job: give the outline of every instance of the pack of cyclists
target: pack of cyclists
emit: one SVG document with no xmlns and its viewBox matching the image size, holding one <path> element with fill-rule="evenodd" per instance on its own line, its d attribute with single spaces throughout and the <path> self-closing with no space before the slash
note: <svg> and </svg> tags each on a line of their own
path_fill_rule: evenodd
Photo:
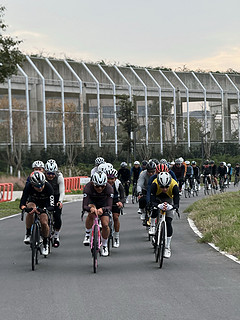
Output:
<svg viewBox="0 0 240 320">
<path fill-rule="evenodd" d="M 187 181 L 192 193 L 195 186 L 200 190 L 200 179 L 203 178 L 203 183 L 207 182 L 208 187 L 218 188 L 218 178 L 231 182 L 232 175 L 239 180 L 240 172 L 240 166 L 238 162 L 233 170 L 230 163 L 221 162 L 218 167 L 213 160 L 205 160 L 201 170 L 196 161 L 185 160 L 181 157 L 169 162 L 165 159 L 158 160 L 154 159 L 139 161 L 135 160 L 133 166 L 130 170 L 126 162 L 121 163 L 119 170 L 115 169 L 111 163 L 106 163 L 103 157 L 96 157 L 95 166 L 91 171 L 91 180 L 84 186 L 82 208 L 88 214 L 85 222 L 85 235 L 82 243 L 89 247 L 91 230 L 96 214 L 99 218 L 102 226 L 101 233 L 101 256 L 107 257 L 109 253 L 107 244 L 109 233 L 109 220 L 113 219 L 114 230 L 113 239 L 113 246 L 117 249 L 120 245 L 120 217 L 124 204 L 128 203 L 129 189 L 131 183 L 136 186 L 139 206 L 138 210 L 141 220 L 145 221 L 147 209 L 151 212 L 149 235 L 154 236 L 156 229 L 156 218 L 159 212 L 159 203 L 166 211 L 167 241 L 164 254 L 165 258 L 171 258 L 171 243 L 173 232 L 172 222 L 175 212 L 179 210 L 180 196 Z M 33 171 L 27 179 L 20 203 L 20 209 L 31 208 L 26 217 L 26 233 L 24 239 L 25 245 L 30 243 L 31 226 L 33 222 L 33 213 L 37 212 L 40 218 L 43 246 L 43 254 L 47 255 L 49 249 L 47 239 L 49 235 L 49 230 L 47 210 L 53 210 L 54 229 L 53 246 L 57 248 L 60 244 L 59 234 L 61 229 L 62 223 L 61 217 L 65 192 L 64 187 L 64 179 L 55 160 L 50 159 L 45 164 L 39 160 L 33 162 L 32 167 Z M 173 205 L 173 209 L 168 210 L 168 205 Z"/>
</svg>

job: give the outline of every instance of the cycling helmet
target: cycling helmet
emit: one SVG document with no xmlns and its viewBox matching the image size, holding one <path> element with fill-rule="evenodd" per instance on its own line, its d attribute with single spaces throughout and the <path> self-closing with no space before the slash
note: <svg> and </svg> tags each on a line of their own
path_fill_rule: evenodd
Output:
<svg viewBox="0 0 240 320">
<path fill-rule="evenodd" d="M 159 164 L 159 160 L 157 159 L 152 159 L 152 160 L 157 166 Z"/>
<path fill-rule="evenodd" d="M 180 159 L 176 159 L 175 162 L 175 164 L 181 164 L 182 163 Z"/>
<path fill-rule="evenodd" d="M 160 162 L 160 164 L 167 164 L 167 160 L 165 159 L 161 159 Z"/>
<path fill-rule="evenodd" d="M 186 160 L 188 161 L 185 161 L 186 166 L 187 165 L 190 165 L 190 161 Z"/>
<path fill-rule="evenodd" d="M 142 166 L 145 167 L 147 166 L 148 162 L 147 160 L 143 160 L 142 162 Z"/>
<path fill-rule="evenodd" d="M 147 171 L 154 171 L 156 169 L 156 165 L 154 161 L 153 163 L 152 159 L 151 161 L 149 161 L 146 167 Z"/>
<path fill-rule="evenodd" d="M 210 160 L 209 164 L 213 164 L 216 163 L 212 160 Z"/>
<path fill-rule="evenodd" d="M 220 166 L 224 166 L 224 162 L 220 162 Z"/>
<path fill-rule="evenodd" d="M 179 159 L 181 162 L 182 164 L 184 161 L 184 160 L 181 156 Z"/>
<path fill-rule="evenodd" d="M 105 162 L 104 158 L 100 157 L 97 157 L 95 160 L 95 165 L 98 166 L 103 163 L 105 163 Z"/>
<path fill-rule="evenodd" d="M 134 165 L 140 165 L 140 162 L 138 161 L 134 161 Z"/>
<path fill-rule="evenodd" d="M 223 162 L 224 166 L 226 166 L 226 162 Z"/>
<path fill-rule="evenodd" d="M 99 165 L 97 170 L 99 171 L 97 172 L 105 172 L 105 174 L 107 170 L 110 169 L 107 164 L 108 163 L 103 163 Z"/>
<path fill-rule="evenodd" d="M 127 167 L 127 163 L 126 162 L 122 162 L 120 166 L 123 168 Z"/>
<path fill-rule="evenodd" d="M 45 171 L 48 172 L 56 173 L 58 171 L 58 167 L 56 161 L 55 163 L 47 162 L 45 165 Z"/>
<path fill-rule="evenodd" d="M 107 178 L 117 178 L 118 174 L 117 170 L 113 168 L 112 169 L 108 169 L 106 172 Z"/>
<path fill-rule="evenodd" d="M 165 188 L 169 187 L 171 183 L 172 178 L 170 174 L 167 172 L 160 172 L 157 176 L 157 181 L 160 187 Z"/>
<path fill-rule="evenodd" d="M 95 172 L 92 177 L 92 182 L 96 185 L 101 186 L 105 186 L 107 183 L 107 177 L 106 173 L 102 172 Z"/>
<path fill-rule="evenodd" d="M 38 160 L 34 161 L 32 164 L 32 168 L 44 168 L 44 163 L 42 161 Z"/>
<path fill-rule="evenodd" d="M 113 169 L 113 165 L 110 163 L 105 163 L 107 170 L 109 169 Z"/>
<path fill-rule="evenodd" d="M 47 159 L 47 163 L 51 163 L 52 164 L 57 162 L 53 159 L 49 159 L 48 161 Z"/>
<path fill-rule="evenodd" d="M 38 188 L 40 188 L 44 185 L 45 185 L 46 180 L 45 177 L 44 173 L 43 173 L 39 171 L 35 171 L 30 174 L 30 183 L 34 186 Z"/>
<path fill-rule="evenodd" d="M 196 165 L 196 161 L 192 161 L 191 163 L 192 165 Z"/>
<path fill-rule="evenodd" d="M 231 163 L 228 163 L 227 166 L 230 167 L 231 167 Z"/>
<path fill-rule="evenodd" d="M 209 165 L 209 161 L 207 159 L 204 163 L 205 165 Z"/>
<path fill-rule="evenodd" d="M 238 165 L 239 167 L 239 163 L 236 163 L 236 167 Z"/>
<path fill-rule="evenodd" d="M 156 171 L 157 173 L 164 172 L 168 172 L 169 170 L 167 165 L 165 164 L 161 164 L 161 163 L 156 166 Z"/>
</svg>

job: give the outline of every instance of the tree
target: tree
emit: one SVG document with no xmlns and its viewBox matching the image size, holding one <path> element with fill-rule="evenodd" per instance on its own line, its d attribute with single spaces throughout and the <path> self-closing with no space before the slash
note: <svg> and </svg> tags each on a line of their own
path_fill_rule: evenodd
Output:
<svg viewBox="0 0 240 320">
<path fill-rule="evenodd" d="M 25 57 L 18 48 L 18 45 L 23 41 L 19 40 L 14 40 L 12 37 L 8 36 L 3 36 L 3 32 L 5 32 L 7 27 L 7 25 L 5 24 L 3 19 L 5 8 L 6 7 L 2 6 L 0 8 L 0 83 L 2 83 L 8 78 L 15 74 L 17 74 L 18 69 L 17 64 L 21 65 L 24 61 Z"/>
<path fill-rule="evenodd" d="M 129 100 L 129 96 L 125 95 L 122 95 L 118 97 L 120 99 L 117 104 L 120 107 L 118 113 L 117 111 L 118 117 L 118 119 L 123 130 L 127 135 L 128 136 L 124 139 L 123 137 L 123 148 L 124 150 L 125 148 L 128 153 L 128 162 L 131 158 L 131 153 L 133 156 L 134 143 L 133 136 L 132 138 L 132 133 L 136 130 L 138 126 L 136 118 L 134 116 L 135 108 L 135 104 L 131 101 Z"/>
</svg>

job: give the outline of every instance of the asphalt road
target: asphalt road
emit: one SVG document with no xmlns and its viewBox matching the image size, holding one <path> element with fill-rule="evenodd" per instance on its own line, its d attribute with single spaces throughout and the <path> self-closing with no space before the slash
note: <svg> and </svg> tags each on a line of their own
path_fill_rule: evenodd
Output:
<svg viewBox="0 0 240 320">
<path fill-rule="evenodd" d="M 174 220 L 174 234 L 172 242 L 172 259 L 164 259 L 163 269 L 159 269 L 154 260 L 153 249 L 148 239 L 146 230 L 141 224 L 136 205 L 127 204 L 124 210 L 126 214 L 121 216 L 120 247 L 113 249 L 111 257 L 101 257 L 97 275 L 92 272 L 92 261 L 89 248 L 82 245 L 84 234 L 84 223 L 80 221 L 80 214 L 81 202 L 74 202 L 64 205 L 63 224 L 61 235 L 61 246 L 57 249 L 53 249 L 53 253 L 45 259 L 41 256 L 36 271 L 31 271 L 31 253 L 29 247 L 23 244 L 24 231 L 25 227 L 19 216 L 6 220 L 0 221 L 0 286 L 1 290 L 0 307 L 1 319 L 7 320 L 30 319 L 43 320 L 47 319 L 66 320 L 116 319 L 133 320 L 152 319 L 203 320 L 240 319 L 240 269 L 239 265 L 219 253 L 206 244 L 198 244 L 198 238 L 190 228 L 187 222 L 186 215 L 182 213 L 181 220 Z M 188 199 L 181 198 L 181 211 L 192 202 L 194 198 Z"/>
</svg>

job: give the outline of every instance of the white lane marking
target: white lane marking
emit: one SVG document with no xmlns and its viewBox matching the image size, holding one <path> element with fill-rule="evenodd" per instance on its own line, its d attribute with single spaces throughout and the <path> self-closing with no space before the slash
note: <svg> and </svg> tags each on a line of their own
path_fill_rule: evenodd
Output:
<svg viewBox="0 0 240 320">
<path fill-rule="evenodd" d="M 235 262 L 239 264 L 240 264 L 240 260 L 236 257 L 232 255 L 227 253 L 227 252 L 220 250 L 220 248 L 216 246 L 216 245 L 212 243 L 208 243 L 208 245 L 209 245 L 214 249 L 220 253 L 224 255 Z M 198 230 L 195 224 L 192 219 L 188 218 L 187 219 L 189 224 L 191 228 L 194 232 L 195 233 L 201 238 L 203 237 L 202 233 Z"/>
</svg>

